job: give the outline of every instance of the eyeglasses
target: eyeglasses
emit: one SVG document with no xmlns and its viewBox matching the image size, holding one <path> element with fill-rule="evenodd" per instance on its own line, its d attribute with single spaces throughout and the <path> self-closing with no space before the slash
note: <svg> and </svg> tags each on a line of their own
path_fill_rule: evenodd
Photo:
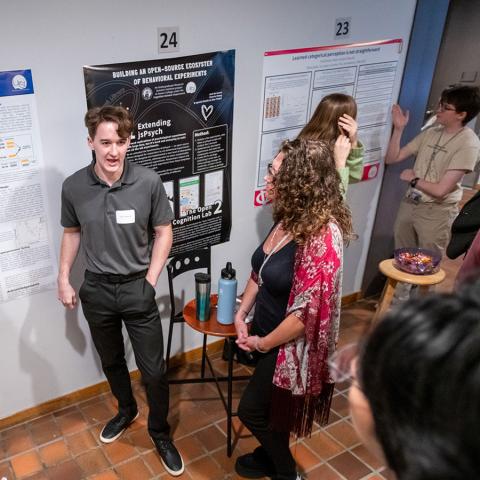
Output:
<svg viewBox="0 0 480 480">
<path fill-rule="evenodd" d="M 350 343 L 335 351 L 328 359 L 329 371 L 331 377 L 334 382 L 341 382 L 348 381 L 352 382 L 354 380 L 353 363 L 358 358 L 359 348 L 359 343 Z"/>
<path fill-rule="evenodd" d="M 451 107 L 447 105 L 443 102 L 439 102 L 437 108 L 437 110 L 441 112 L 444 111 L 456 111 L 456 109 L 455 107 Z"/>
</svg>

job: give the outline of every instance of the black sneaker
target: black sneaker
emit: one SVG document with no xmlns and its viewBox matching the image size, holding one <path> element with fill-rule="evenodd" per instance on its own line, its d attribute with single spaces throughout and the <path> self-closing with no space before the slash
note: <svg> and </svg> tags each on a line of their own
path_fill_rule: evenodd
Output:
<svg viewBox="0 0 480 480">
<path fill-rule="evenodd" d="M 254 452 L 238 457 L 235 464 L 235 470 L 237 474 L 243 477 L 253 479 L 267 477 L 275 477 L 275 467 L 262 447 L 257 447 Z"/>
<path fill-rule="evenodd" d="M 100 433 L 100 440 L 104 443 L 110 443 L 114 441 L 119 437 L 120 437 L 125 430 L 132 422 L 138 418 L 139 414 L 138 412 L 132 417 L 128 417 L 123 415 L 119 413 L 107 423 Z"/>
<path fill-rule="evenodd" d="M 184 463 L 182 458 L 180 454 L 173 443 L 172 439 L 154 439 L 152 436 L 151 439 L 157 450 L 160 456 L 161 461 L 164 467 L 169 474 L 173 476 L 180 476 L 184 471 Z"/>
</svg>

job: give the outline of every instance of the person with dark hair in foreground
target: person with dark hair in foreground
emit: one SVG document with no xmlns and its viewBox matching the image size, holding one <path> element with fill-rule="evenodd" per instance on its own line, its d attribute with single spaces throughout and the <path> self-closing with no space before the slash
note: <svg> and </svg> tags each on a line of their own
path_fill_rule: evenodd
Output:
<svg viewBox="0 0 480 480">
<path fill-rule="evenodd" d="M 362 346 L 352 369 L 354 379 L 349 394 L 352 419 L 361 439 L 371 451 L 384 458 L 399 480 L 478 480 L 480 476 L 480 407 L 480 283 L 460 290 L 457 294 L 439 294 L 409 301 L 386 315 Z"/>
</svg>

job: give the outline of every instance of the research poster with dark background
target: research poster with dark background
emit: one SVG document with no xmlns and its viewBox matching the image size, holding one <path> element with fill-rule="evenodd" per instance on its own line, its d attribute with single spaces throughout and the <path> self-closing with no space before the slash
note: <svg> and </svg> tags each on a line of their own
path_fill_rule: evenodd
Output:
<svg viewBox="0 0 480 480">
<path fill-rule="evenodd" d="M 127 155 L 129 161 L 151 168 L 160 175 L 175 216 L 173 223 L 174 244 L 171 251 L 172 255 L 228 241 L 231 228 L 231 164 L 235 50 L 182 57 L 84 67 L 85 84 L 88 108 L 107 105 L 118 105 L 129 109 L 134 119 L 134 128 L 131 145 Z"/>
</svg>

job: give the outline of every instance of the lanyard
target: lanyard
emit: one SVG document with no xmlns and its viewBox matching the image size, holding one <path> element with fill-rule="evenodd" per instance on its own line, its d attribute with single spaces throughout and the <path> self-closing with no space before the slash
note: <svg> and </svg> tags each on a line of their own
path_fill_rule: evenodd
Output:
<svg viewBox="0 0 480 480">
<path fill-rule="evenodd" d="M 444 132 L 442 131 L 437 141 L 433 147 L 433 151 L 429 160 L 429 162 L 426 170 L 424 176 L 425 181 L 426 179 L 431 167 L 434 160 L 439 150 L 440 151 L 444 151 L 444 147 L 451 141 L 459 135 L 464 129 L 464 127 L 463 127 L 442 145 L 439 144 Z"/>
</svg>

